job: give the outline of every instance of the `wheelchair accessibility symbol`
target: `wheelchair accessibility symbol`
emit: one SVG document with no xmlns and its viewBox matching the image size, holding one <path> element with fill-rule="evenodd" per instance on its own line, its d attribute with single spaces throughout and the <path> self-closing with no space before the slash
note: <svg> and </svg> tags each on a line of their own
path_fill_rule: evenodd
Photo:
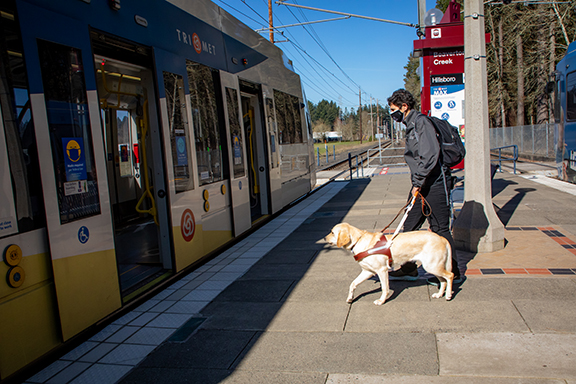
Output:
<svg viewBox="0 0 576 384">
<path fill-rule="evenodd" d="M 85 244 L 89 239 L 89 231 L 87 227 L 85 226 L 83 226 L 79 228 L 78 234 L 78 238 L 80 242 L 80 243 Z"/>
</svg>

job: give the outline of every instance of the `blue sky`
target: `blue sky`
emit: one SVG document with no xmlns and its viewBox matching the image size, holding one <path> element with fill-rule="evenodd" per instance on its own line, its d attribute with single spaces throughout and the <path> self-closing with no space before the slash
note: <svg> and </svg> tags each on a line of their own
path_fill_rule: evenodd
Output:
<svg viewBox="0 0 576 384">
<path fill-rule="evenodd" d="M 301 26 L 283 29 L 286 35 L 275 34 L 275 40 L 290 40 L 290 42 L 276 43 L 293 62 L 296 72 L 301 75 L 308 100 L 317 103 L 323 99 L 336 102 L 343 108 L 357 108 L 359 100 L 358 94 L 360 85 L 362 92 L 362 104 L 368 104 L 371 97 L 384 105 L 388 96 L 395 90 L 403 87 L 404 69 L 413 46 L 413 40 L 417 39 L 416 29 L 411 27 L 356 18 L 333 21 L 306 26 L 307 31 Z M 417 0 L 400 1 L 392 0 L 289 0 L 295 4 L 415 24 L 418 24 Z M 268 13 L 268 0 L 212 0 L 218 5 L 253 29 L 267 27 Z M 273 1 L 274 25 L 276 26 L 341 17 L 337 15 L 279 5 Z M 436 0 L 427 0 L 427 11 L 435 6 Z M 332 58 L 327 55 L 319 44 L 323 45 Z M 262 33 L 263 37 L 268 38 L 268 33 Z"/>
</svg>

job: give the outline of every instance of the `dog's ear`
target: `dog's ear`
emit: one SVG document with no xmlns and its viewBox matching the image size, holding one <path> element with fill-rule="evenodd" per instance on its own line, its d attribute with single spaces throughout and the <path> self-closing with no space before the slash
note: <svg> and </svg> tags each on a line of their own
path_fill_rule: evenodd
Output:
<svg viewBox="0 0 576 384">
<path fill-rule="evenodd" d="M 351 241 L 348 228 L 341 227 L 339 231 L 338 230 L 337 240 L 337 244 L 336 242 L 337 247 L 343 247 Z"/>
</svg>

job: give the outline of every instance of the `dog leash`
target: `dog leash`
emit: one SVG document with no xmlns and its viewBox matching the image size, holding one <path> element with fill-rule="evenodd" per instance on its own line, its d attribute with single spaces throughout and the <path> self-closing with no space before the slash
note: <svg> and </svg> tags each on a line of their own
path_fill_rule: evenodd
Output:
<svg viewBox="0 0 576 384">
<path fill-rule="evenodd" d="M 398 217 L 402 212 L 405 209 L 409 206 L 411 207 L 406 211 L 406 215 L 412 208 L 419 193 L 417 192 L 413 197 L 411 201 L 407 202 L 399 211 L 390 223 L 384 228 L 379 232 L 383 232 L 382 233 L 392 225 L 392 224 Z M 420 197 L 422 201 L 422 211 L 424 216 L 427 217 L 431 215 L 432 210 L 429 203 L 428 202 L 421 194 Z M 429 209 L 429 213 L 427 215 L 424 211 L 424 205 L 427 205 Z M 399 226 L 400 228 L 402 224 L 403 224 L 406 218 L 405 216 Z"/>
</svg>

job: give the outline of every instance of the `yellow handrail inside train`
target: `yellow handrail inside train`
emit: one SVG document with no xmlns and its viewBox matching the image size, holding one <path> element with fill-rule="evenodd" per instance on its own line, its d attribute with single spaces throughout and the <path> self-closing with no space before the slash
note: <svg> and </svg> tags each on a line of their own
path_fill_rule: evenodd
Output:
<svg viewBox="0 0 576 384">
<path fill-rule="evenodd" d="M 117 92 L 108 88 L 107 83 L 106 76 L 104 68 L 104 63 L 101 63 L 101 70 L 104 89 L 106 90 L 106 92 L 115 94 L 120 95 L 124 95 L 137 97 L 141 95 L 132 93 L 119 91 L 121 90 L 120 89 L 121 81 L 124 76 L 123 74 L 120 75 L 120 79 Z"/>
<path fill-rule="evenodd" d="M 144 116 L 139 119 L 139 123 L 141 142 L 140 155 L 142 159 L 143 165 L 144 184 L 146 188 L 136 205 L 135 210 L 139 213 L 148 213 L 154 217 L 154 222 L 159 225 L 154 195 L 152 192 L 153 188 L 150 184 L 149 179 L 147 161 L 146 140 L 146 136 L 149 130 L 148 123 L 148 100 L 146 100 L 143 106 Z M 149 197 L 151 206 L 148 210 L 145 210 L 140 208 L 146 197 Z"/>
<path fill-rule="evenodd" d="M 253 110 L 254 109 L 250 108 L 247 114 L 244 115 L 244 117 L 248 116 L 250 120 L 250 127 L 249 144 L 251 161 L 251 165 L 253 176 L 254 174 L 253 181 L 254 184 L 253 189 L 254 193 L 259 193 L 259 189 L 258 180 L 255 168 L 254 167 L 254 158 L 253 143 L 252 138 L 254 130 L 253 111 Z"/>
</svg>

